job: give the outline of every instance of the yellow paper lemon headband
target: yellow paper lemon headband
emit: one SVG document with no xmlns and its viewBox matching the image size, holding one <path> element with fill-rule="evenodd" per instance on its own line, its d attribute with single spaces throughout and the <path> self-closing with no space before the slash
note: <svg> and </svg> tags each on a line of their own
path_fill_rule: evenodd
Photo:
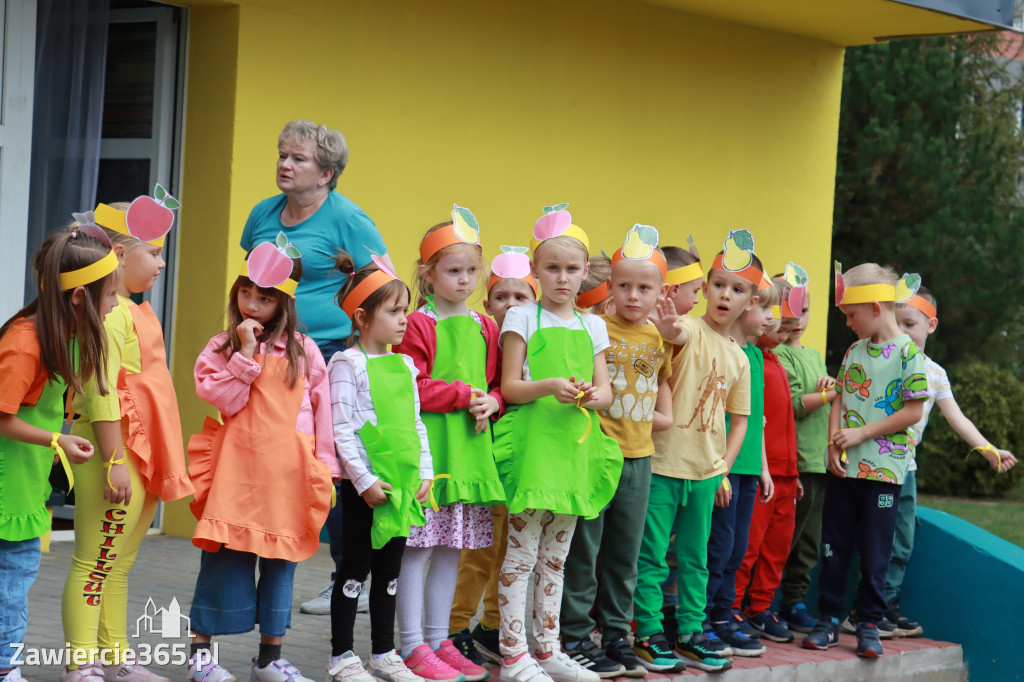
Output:
<svg viewBox="0 0 1024 682">
<path fill-rule="evenodd" d="M 155 246 L 164 247 L 165 237 L 173 225 L 174 217 L 173 211 L 181 207 L 180 202 L 169 194 L 161 185 L 156 184 L 153 197 L 141 196 L 132 201 L 127 211 L 121 211 L 103 203 L 98 204 L 94 212 L 97 225 L 151 244 Z"/>
<path fill-rule="evenodd" d="M 301 254 L 297 248 L 289 242 L 285 234 L 280 232 L 274 242 L 264 242 L 257 245 L 242 264 L 240 275 L 246 277 L 259 287 L 276 289 L 290 296 L 294 296 L 299 282 L 290 277 L 293 267 L 292 258 L 301 258 Z"/>
<path fill-rule="evenodd" d="M 368 297 L 391 281 L 400 279 L 383 260 L 373 253 L 371 259 L 378 269 L 366 277 L 348 293 L 341 305 L 342 309 L 350 319 L 354 317 L 355 312 L 365 301 Z"/>
<path fill-rule="evenodd" d="M 613 255 L 611 259 L 612 269 L 617 264 L 625 260 L 648 261 L 657 267 L 663 280 L 667 277 L 668 271 L 667 263 L 663 254 L 658 250 L 659 236 L 657 229 L 653 226 L 636 223 L 628 232 L 624 244 Z"/>
<path fill-rule="evenodd" d="M 754 264 L 754 236 L 747 230 L 741 229 L 739 230 L 730 230 L 724 243 L 723 252 L 716 255 L 711 268 L 723 270 L 739 276 L 753 284 L 757 290 L 765 289 L 772 285 L 767 281 L 763 271 Z"/>
<path fill-rule="evenodd" d="M 546 240 L 560 236 L 572 237 L 580 241 L 589 253 L 589 240 L 586 233 L 579 227 L 572 223 L 571 214 L 566 210 L 568 203 L 543 207 L 543 215 L 535 222 L 531 242 L 531 251 L 535 254 L 538 246 Z"/>
<path fill-rule="evenodd" d="M 912 300 L 921 284 L 921 277 L 915 273 L 904 274 L 895 286 L 883 283 L 846 287 L 844 280 L 840 261 L 835 261 L 835 302 L 836 306 L 876 302 L 886 302 L 907 303 Z"/>
<path fill-rule="evenodd" d="M 433 256 L 444 248 L 456 244 L 462 243 L 479 246 L 480 236 L 478 221 L 469 209 L 455 204 L 451 213 L 452 219 L 452 224 L 437 229 L 425 236 L 419 248 L 421 264 L 426 264 Z"/>
</svg>

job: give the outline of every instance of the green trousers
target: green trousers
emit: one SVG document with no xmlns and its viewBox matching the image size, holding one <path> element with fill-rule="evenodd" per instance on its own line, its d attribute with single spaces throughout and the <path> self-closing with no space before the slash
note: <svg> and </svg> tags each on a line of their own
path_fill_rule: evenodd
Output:
<svg viewBox="0 0 1024 682">
<path fill-rule="evenodd" d="M 662 631 L 662 615 L 663 597 L 661 587 L 669 572 L 666 557 L 671 532 L 676 530 L 675 551 L 678 562 L 678 606 L 676 614 L 679 635 L 701 632 L 705 614 L 708 572 L 707 565 L 707 551 L 715 494 L 721 484 L 721 475 L 699 481 L 672 478 L 653 474 L 642 541 L 638 561 L 638 576 L 634 597 L 635 616 L 637 623 L 637 636 L 646 637 Z M 670 639 L 676 633 L 667 633 Z"/>
<path fill-rule="evenodd" d="M 802 602 L 810 586 L 810 572 L 818 564 L 821 539 L 821 529 L 822 513 L 825 493 L 826 473 L 800 473 L 800 481 L 804 489 L 803 497 L 797 502 L 794 532 L 790 554 L 784 569 L 781 583 L 782 605 L 787 606 Z"/>
<path fill-rule="evenodd" d="M 637 563 L 645 522 L 645 512 L 651 487 L 651 457 L 625 458 L 617 489 L 611 501 L 595 519 L 578 520 L 564 568 L 565 579 L 561 615 L 561 634 L 566 642 L 585 640 L 596 625 L 589 613 L 596 599 L 599 605 L 603 639 L 607 642 L 629 634 L 633 617 L 633 596 L 637 580 Z M 595 572 L 599 555 L 601 568 L 600 590 Z"/>
<path fill-rule="evenodd" d="M 901 491 L 890 564 L 888 569 L 885 596 L 887 602 L 898 600 L 901 590 L 908 562 L 911 556 L 913 548 L 916 526 L 917 491 L 916 470 L 907 472 Z"/>
</svg>

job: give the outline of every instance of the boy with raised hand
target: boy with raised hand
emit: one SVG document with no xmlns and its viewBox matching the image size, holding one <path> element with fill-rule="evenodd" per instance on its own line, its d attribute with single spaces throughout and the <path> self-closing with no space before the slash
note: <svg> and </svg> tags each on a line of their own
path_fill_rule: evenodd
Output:
<svg viewBox="0 0 1024 682">
<path fill-rule="evenodd" d="M 858 616 L 856 653 L 861 657 L 874 658 L 883 655 L 877 625 L 886 615 L 885 580 L 891 553 L 901 486 L 914 452 L 911 428 L 921 417 L 927 392 L 924 358 L 911 338 L 900 331 L 895 314 L 895 303 L 909 301 L 921 278 L 913 274 L 898 281 L 893 270 L 871 263 L 856 266 L 844 274 L 836 262 L 836 301 L 859 340 L 848 348 L 836 379 L 840 397 L 832 403 L 829 422 L 828 472 L 822 518 L 823 559 L 819 585 L 819 621 L 803 641 L 804 648 L 826 649 L 837 644 L 850 560 L 859 551 L 861 577 L 855 606 Z"/>
<path fill-rule="evenodd" d="M 676 316 L 674 307 L 658 302 L 658 328 L 671 343 L 673 427 L 654 436 L 655 452 L 651 459 L 652 482 L 638 564 L 638 579 L 634 597 L 637 628 L 634 647 L 642 657 L 651 650 L 661 658 L 670 645 L 662 626 L 662 585 L 668 573 L 666 553 L 672 529 L 676 530 L 675 552 L 678 560 L 678 634 L 674 633 L 676 650 L 688 664 L 709 672 L 730 669 L 733 664 L 723 655 L 710 650 L 703 628 L 707 581 L 707 545 L 715 496 L 737 455 L 745 434 L 750 406 L 749 361 L 728 334 L 736 320 L 756 302 L 756 288 L 764 276 L 760 262 L 753 253 L 753 237 L 745 230 L 730 232 L 723 252 L 717 255 L 702 289 L 708 306 L 704 317 Z M 732 428 L 726 436 L 725 413 L 732 414 Z"/>
<path fill-rule="evenodd" d="M 662 290 L 667 268 L 664 256 L 657 250 L 658 233 L 652 226 L 636 225 L 628 232 L 625 244 L 611 258 L 611 293 L 615 312 L 600 316 L 605 320 L 611 345 L 605 352 L 613 396 L 611 407 L 600 411 L 602 430 L 618 442 L 624 457 L 623 468 L 614 497 L 595 519 L 579 519 L 566 562 L 561 621 L 564 650 L 575 662 L 604 678 L 619 676 L 642 677 L 650 670 L 680 671 L 684 663 L 668 651 L 668 659 L 638 660 L 627 638 L 633 618 L 633 594 L 637 577 L 637 563 L 651 482 L 652 429 L 663 430 L 672 426 L 671 398 L 667 385 L 671 370 L 657 326 L 648 321 Z M 596 622 L 589 614 L 596 598 L 599 606 L 603 649 L 589 639 Z M 597 581 L 596 570 L 600 555 L 601 581 Z"/>
</svg>

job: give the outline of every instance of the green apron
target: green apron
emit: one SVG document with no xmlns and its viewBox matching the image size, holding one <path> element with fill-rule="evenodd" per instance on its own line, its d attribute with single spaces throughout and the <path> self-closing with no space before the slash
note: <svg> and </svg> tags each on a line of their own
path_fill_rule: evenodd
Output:
<svg viewBox="0 0 1024 682">
<path fill-rule="evenodd" d="M 476 420 L 466 408 L 445 413 L 422 411 L 421 417 L 427 429 L 435 475 L 434 494 L 438 504 L 451 504 L 459 501 L 486 506 L 505 502 L 504 490 L 498 477 L 492 453 L 491 435 L 486 430 L 478 434 L 475 429 Z M 469 314 L 439 319 L 436 324 L 436 352 L 430 378 L 447 382 L 460 381 L 487 391 L 486 370 L 486 342 L 479 323 Z M 427 300 L 427 308 L 437 314 L 432 297 Z M 451 478 L 439 478 L 443 474 L 448 474 Z"/>
<path fill-rule="evenodd" d="M 510 514 L 529 508 L 593 518 L 608 504 L 617 487 L 624 457 L 616 441 L 602 432 L 597 411 L 559 402 L 554 396 L 548 395 L 526 404 L 510 406 L 505 415 L 494 426 L 494 451 L 499 473 L 505 487 Z M 574 330 L 563 327 L 541 328 L 540 308 L 538 303 L 538 328 L 528 340 L 527 355 L 531 378 L 535 381 L 556 377 L 589 381 L 593 379 L 594 354 L 592 340 L 586 329 Z"/>
<path fill-rule="evenodd" d="M 393 486 L 388 501 L 374 508 L 371 544 L 373 549 L 380 549 L 393 537 L 408 537 L 410 526 L 424 526 L 425 519 L 422 507 L 415 497 L 421 483 L 420 472 L 421 441 L 415 423 L 415 400 L 413 390 L 413 377 L 401 354 L 393 353 L 371 359 L 360 346 L 368 361 L 366 366 L 371 398 L 377 418 L 376 427 L 368 421 L 359 429 L 358 435 L 368 455 L 374 475 Z"/>
<path fill-rule="evenodd" d="M 52 491 L 48 479 L 54 460 L 54 451 L 48 447 L 35 445 L 0 437 L 0 539 L 11 541 L 25 540 L 40 537 L 50 529 L 51 524 L 50 517 L 45 505 Z M 49 432 L 60 432 L 64 414 L 63 407 L 64 382 L 60 378 L 46 383 L 35 406 L 20 406 L 16 416 L 26 422 Z"/>
</svg>

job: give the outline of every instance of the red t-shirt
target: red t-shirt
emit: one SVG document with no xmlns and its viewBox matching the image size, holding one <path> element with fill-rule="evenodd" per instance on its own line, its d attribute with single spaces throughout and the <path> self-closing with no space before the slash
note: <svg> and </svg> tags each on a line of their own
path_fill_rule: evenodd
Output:
<svg viewBox="0 0 1024 682">
<path fill-rule="evenodd" d="M 23 318 L 17 320 L 0 340 L 0 413 L 16 414 L 22 406 L 35 406 L 47 382 L 47 376 L 41 360 L 41 350 L 38 343 L 34 321 Z"/>
<path fill-rule="evenodd" d="M 764 359 L 764 379 L 765 383 L 764 412 L 766 422 L 764 430 L 765 446 L 769 472 L 772 477 L 798 477 L 795 421 L 790 390 L 787 374 L 773 351 L 761 348 Z"/>
</svg>

